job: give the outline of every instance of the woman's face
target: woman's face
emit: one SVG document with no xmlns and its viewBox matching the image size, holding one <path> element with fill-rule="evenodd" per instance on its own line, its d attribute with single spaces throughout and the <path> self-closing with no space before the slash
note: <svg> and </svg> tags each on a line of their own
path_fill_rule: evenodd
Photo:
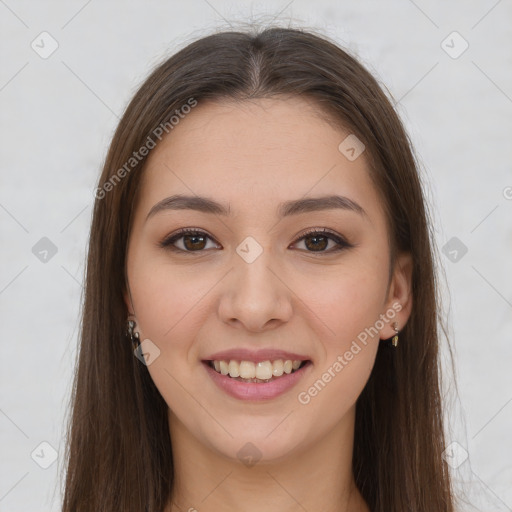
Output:
<svg viewBox="0 0 512 512">
<path fill-rule="evenodd" d="M 127 269 L 131 297 L 124 296 L 130 312 L 134 313 L 152 379 L 170 408 L 170 428 L 185 431 L 200 445 L 230 458 L 256 457 L 268 461 L 305 450 L 337 430 L 348 430 L 354 419 L 355 403 L 372 371 L 379 340 L 393 336 L 393 321 L 402 329 L 410 310 L 409 289 L 410 261 L 405 255 L 388 283 L 390 261 L 386 224 L 382 203 L 370 178 L 363 149 L 349 133 L 334 128 L 314 112 L 314 104 L 296 98 L 230 102 L 201 102 L 150 152 L 129 243 Z M 289 361 L 300 361 L 301 367 L 291 373 Z M 248 379 L 259 376 L 259 382 L 242 382 L 239 374 Z M 183 227 L 197 233 L 178 233 Z"/>
</svg>

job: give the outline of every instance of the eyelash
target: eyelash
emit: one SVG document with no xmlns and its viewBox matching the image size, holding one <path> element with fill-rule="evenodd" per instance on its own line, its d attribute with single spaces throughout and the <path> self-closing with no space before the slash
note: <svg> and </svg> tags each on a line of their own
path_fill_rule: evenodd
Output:
<svg viewBox="0 0 512 512">
<path fill-rule="evenodd" d="M 292 244 L 293 245 L 305 238 L 312 235 L 320 235 L 336 242 L 339 246 L 336 248 L 332 248 L 325 251 L 304 251 L 313 254 L 327 254 L 336 253 L 348 248 L 354 247 L 341 236 L 325 228 L 313 228 L 300 235 Z M 205 252 L 206 249 L 197 250 L 197 251 L 184 250 L 173 246 L 175 242 L 187 235 L 203 236 L 216 242 L 212 237 L 202 230 L 191 228 L 183 228 L 161 241 L 158 245 L 162 248 L 176 252 L 187 253 L 198 253 Z"/>
</svg>

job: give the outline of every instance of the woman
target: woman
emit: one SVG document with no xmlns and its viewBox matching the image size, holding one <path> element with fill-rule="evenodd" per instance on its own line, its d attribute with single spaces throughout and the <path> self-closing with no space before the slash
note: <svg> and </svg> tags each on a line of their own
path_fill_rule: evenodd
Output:
<svg viewBox="0 0 512 512">
<path fill-rule="evenodd" d="M 220 33 L 197 40 L 161 64 L 142 85 L 125 112 L 112 141 L 98 187 L 90 237 L 80 351 L 70 424 L 64 511 L 273 511 L 448 512 L 454 509 L 449 473 L 442 455 L 445 446 L 438 366 L 438 304 L 430 235 L 422 189 L 409 140 L 391 104 L 375 80 L 355 59 L 326 38 L 296 29 L 271 28 L 256 34 L 238 32 Z"/>
</svg>

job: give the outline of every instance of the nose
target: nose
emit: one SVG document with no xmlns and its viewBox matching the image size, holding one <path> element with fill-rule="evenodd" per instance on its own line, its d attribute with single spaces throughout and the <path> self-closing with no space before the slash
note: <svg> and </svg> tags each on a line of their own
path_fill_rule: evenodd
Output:
<svg viewBox="0 0 512 512">
<path fill-rule="evenodd" d="M 222 321 L 236 327 L 243 328 L 248 331 L 259 332 L 275 328 L 290 320 L 292 313 L 292 292 L 279 272 L 278 267 L 270 261 L 268 252 L 264 251 L 252 264 L 245 261 L 236 254 L 233 259 L 233 268 L 222 282 L 221 298 L 219 304 L 218 314 Z"/>
</svg>

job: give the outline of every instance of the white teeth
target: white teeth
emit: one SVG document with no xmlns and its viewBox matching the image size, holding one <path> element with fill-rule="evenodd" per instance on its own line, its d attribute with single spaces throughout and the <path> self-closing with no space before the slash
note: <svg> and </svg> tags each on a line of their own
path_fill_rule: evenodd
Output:
<svg viewBox="0 0 512 512">
<path fill-rule="evenodd" d="M 213 361 L 213 366 L 215 370 L 223 375 L 228 375 L 233 378 L 239 377 L 243 379 L 255 379 L 267 381 L 275 377 L 280 377 L 284 374 L 289 374 L 298 369 L 301 365 L 303 361 L 299 360 L 284 360 L 280 359 L 273 362 L 268 360 L 256 363 L 249 361 L 225 360 Z"/>
<path fill-rule="evenodd" d="M 267 380 L 272 378 L 272 368 L 273 370 L 272 363 L 269 361 L 266 361 L 262 362 L 258 362 L 256 366 L 255 377 L 256 378 L 262 380 Z"/>
<path fill-rule="evenodd" d="M 228 365 L 230 378 L 231 377 L 235 378 L 240 376 L 240 373 L 239 366 L 236 361 L 230 361 Z"/>
<path fill-rule="evenodd" d="M 242 361 L 239 366 L 239 371 L 240 377 L 246 379 L 255 378 L 256 373 L 255 369 L 255 365 L 253 362 L 249 361 Z"/>
<path fill-rule="evenodd" d="M 273 363 L 273 376 L 278 377 L 282 376 L 284 372 L 284 364 L 283 360 L 278 360 Z"/>
<path fill-rule="evenodd" d="M 220 361 L 220 372 L 222 375 L 226 375 L 229 373 L 228 364 L 225 362 L 227 361 Z"/>
</svg>

